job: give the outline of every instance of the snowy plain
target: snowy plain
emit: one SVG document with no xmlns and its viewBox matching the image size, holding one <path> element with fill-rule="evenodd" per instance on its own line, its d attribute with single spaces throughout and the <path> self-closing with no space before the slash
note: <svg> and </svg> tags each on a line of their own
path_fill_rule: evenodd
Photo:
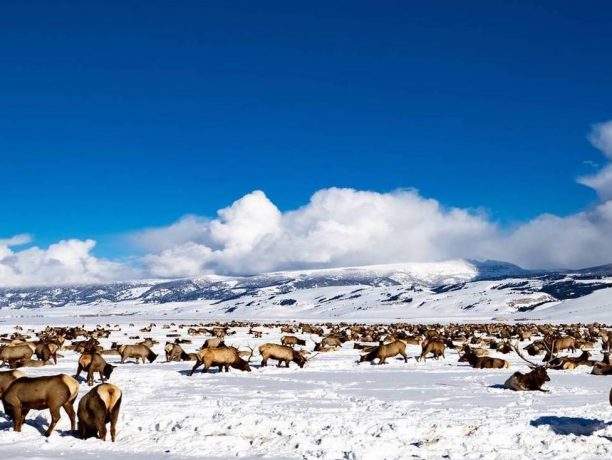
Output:
<svg viewBox="0 0 612 460">
<path fill-rule="evenodd" d="M 588 375 L 590 368 L 581 367 L 573 371 L 550 371 L 549 393 L 515 393 L 500 387 L 509 375 L 517 370 L 529 370 L 515 355 L 510 357 L 511 369 L 476 370 L 457 362 L 457 353 L 449 350 L 444 360 L 415 361 L 421 347 L 408 346 L 409 363 L 399 359 L 382 366 L 356 363 L 359 355 L 348 341 L 340 351 L 316 355 L 302 370 L 293 364 L 289 369 L 259 368 L 260 357 L 253 356 L 251 374 L 232 369 L 229 373 L 187 374 L 193 363 L 165 363 L 162 352 L 168 330 L 160 327 L 175 320 L 166 316 L 125 316 L 4 318 L 0 324 L 0 332 L 12 332 L 15 323 L 35 330 L 46 324 L 76 325 L 119 324 L 123 329 L 102 342 L 107 348 L 111 341 L 130 342 L 127 337 L 134 335 L 154 337 L 162 342 L 154 348 L 160 355 L 154 364 L 124 364 L 117 367 L 110 381 L 123 389 L 124 396 L 116 443 L 76 439 L 69 431 L 69 419 L 63 414 L 56 433 L 47 439 L 39 431 L 48 424 L 48 411 L 32 412 L 22 433 L 12 432 L 8 421 L 0 414 L 0 450 L 5 458 L 129 458 L 314 458 L 335 459 L 416 458 L 583 459 L 612 457 L 612 409 L 607 401 L 612 377 Z M 256 340 L 242 327 L 226 341 L 241 348 L 280 340 L 279 328 L 261 329 L 269 333 Z M 28 376 L 76 372 L 77 353 L 65 351 L 57 366 L 25 370 Z M 193 344 L 183 346 L 189 352 L 199 348 L 204 338 L 193 337 Z M 137 331 L 152 320 L 158 325 L 148 335 Z M 80 394 L 88 392 L 87 384 L 81 383 Z M 108 361 L 115 364 L 119 357 L 107 356 Z M 192 323 L 185 318 L 174 322 Z"/>
</svg>

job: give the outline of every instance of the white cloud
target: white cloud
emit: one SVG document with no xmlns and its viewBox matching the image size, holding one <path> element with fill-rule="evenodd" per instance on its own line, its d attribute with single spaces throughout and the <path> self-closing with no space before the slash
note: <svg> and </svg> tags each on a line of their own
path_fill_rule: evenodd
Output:
<svg viewBox="0 0 612 460">
<path fill-rule="evenodd" d="M 331 188 L 317 191 L 305 207 L 283 213 L 259 190 L 240 199 L 227 208 L 220 210 L 218 218 L 210 220 L 189 218 L 189 224 L 182 220 L 164 229 L 156 229 L 139 233 L 137 239 L 152 247 L 159 248 L 165 241 L 177 241 L 177 229 L 185 230 L 178 239 L 184 240 L 187 235 L 198 235 L 193 240 L 165 247 L 158 253 L 145 256 L 145 265 L 152 276 L 192 276 L 209 272 L 229 274 L 258 272 L 301 267 L 431 260 L 462 256 L 467 252 L 477 252 L 482 240 L 489 238 L 495 233 L 495 227 L 480 215 L 459 209 L 444 209 L 434 200 L 423 199 L 416 191 L 398 191 L 386 194 L 348 189 Z"/>
<path fill-rule="evenodd" d="M 594 189 L 602 201 L 612 200 L 612 164 L 607 164 L 598 172 L 592 175 L 584 176 L 579 178 L 578 182 Z M 593 146 L 599 149 L 606 155 L 609 160 L 612 160 L 612 120 L 604 123 L 594 125 L 591 132 L 588 137 Z"/>
<path fill-rule="evenodd" d="M 118 280 L 136 276 L 135 271 L 119 263 L 97 258 L 90 253 L 95 245 L 94 240 L 63 240 L 44 249 L 33 247 L 18 251 L 14 251 L 11 247 L 27 243 L 31 240 L 25 235 L 18 235 L 8 239 L 0 240 L 0 286 L 50 285 L 77 284 Z"/>
</svg>

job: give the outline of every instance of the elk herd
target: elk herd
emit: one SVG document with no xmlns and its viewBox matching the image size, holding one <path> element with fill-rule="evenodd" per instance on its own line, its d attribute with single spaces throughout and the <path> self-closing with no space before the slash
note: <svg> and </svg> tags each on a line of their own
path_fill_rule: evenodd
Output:
<svg viewBox="0 0 612 460">
<path fill-rule="evenodd" d="M 109 422 L 111 441 L 116 440 L 116 427 L 123 395 L 118 387 L 108 382 L 119 365 L 131 362 L 146 364 L 155 362 L 159 355 L 153 350 L 161 344 L 152 337 L 140 337 L 155 330 L 157 337 L 165 336 L 165 362 L 193 362 L 185 373 L 190 376 L 199 368 L 205 373 L 211 368 L 227 372 L 231 368 L 250 373 L 255 351 L 260 357 L 260 370 L 274 360 L 278 368 L 288 368 L 292 362 L 301 369 L 320 353 L 333 353 L 341 349 L 346 353 L 355 353 L 357 367 L 363 363 L 383 365 L 396 357 L 407 363 L 410 357 L 408 346 L 420 347 L 413 357 L 425 366 L 428 358 L 445 359 L 454 355 L 459 366 L 470 366 L 475 369 L 508 369 L 512 365 L 507 357 L 514 354 L 529 366 L 530 372 L 515 371 L 503 384 L 504 388 L 515 391 L 548 391 L 542 387 L 550 381 L 549 370 L 567 371 L 582 366 L 590 367 L 593 375 L 612 375 L 609 356 L 612 346 L 612 333 L 609 326 L 597 323 L 556 325 L 544 324 L 412 324 L 408 323 L 380 324 L 325 323 L 317 324 L 287 324 L 232 321 L 194 324 L 150 324 L 135 331 L 132 323 L 125 332 L 120 326 L 99 325 L 92 329 L 81 327 L 47 327 L 39 331 L 16 326 L 13 333 L 0 334 L 0 364 L 9 370 L 0 370 L 0 394 L 5 416 L 12 421 L 15 432 L 20 432 L 30 410 L 48 409 L 52 420 L 44 434 L 49 437 L 60 418 L 60 408 L 69 416 L 72 431 L 82 439 L 93 437 L 105 440 Z M 75 353 L 77 367 L 73 376 L 62 373 L 28 377 L 26 369 L 56 365 L 69 353 Z M 74 404 L 78 397 L 82 371 L 86 373 L 84 380 L 91 389 L 81 397 L 75 414 Z M 247 346 L 238 347 L 232 337 L 240 330 L 246 336 Z M 601 353 L 601 360 L 591 359 L 594 352 Z M 280 339 L 273 340 L 265 339 L 269 335 Z M 202 346 L 194 347 L 194 342 L 200 342 Z M 612 389 L 609 398 L 612 405 Z"/>
</svg>

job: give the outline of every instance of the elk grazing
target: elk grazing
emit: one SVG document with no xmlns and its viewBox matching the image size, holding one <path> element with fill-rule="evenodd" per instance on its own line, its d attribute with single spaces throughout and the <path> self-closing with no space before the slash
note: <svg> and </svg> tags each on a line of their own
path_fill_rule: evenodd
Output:
<svg viewBox="0 0 612 460">
<path fill-rule="evenodd" d="M 78 379 L 82 370 L 87 371 L 87 382 L 89 386 L 93 386 L 94 376 L 94 372 L 98 372 L 101 380 L 103 383 L 109 379 L 115 367 L 107 363 L 99 353 L 96 352 L 92 353 L 83 353 L 78 360 L 78 366 L 75 379 Z"/>
<path fill-rule="evenodd" d="M 297 351 L 291 347 L 269 343 L 259 346 L 259 353 L 261 354 L 262 358 L 261 366 L 267 366 L 267 362 L 270 358 L 278 361 L 277 367 L 281 367 L 283 361 L 288 368 L 290 362 L 295 362 L 302 369 L 307 360 L 302 351 Z"/>
<path fill-rule="evenodd" d="M 60 408 L 64 408 L 70 419 L 72 431 L 76 430 L 76 423 L 73 403 L 78 394 L 79 384 L 75 379 L 65 374 L 59 374 L 54 376 L 34 377 L 21 377 L 14 381 L 3 394 L 2 399 L 6 415 L 12 420 L 15 432 L 20 432 L 28 412 L 32 409 L 36 410 L 49 409 L 51 414 L 51 423 L 44 435 L 49 437 L 60 418 Z"/>
<path fill-rule="evenodd" d="M 509 362 L 503 359 L 486 356 L 477 356 L 475 352 L 470 348 L 468 347 L 464 349 L 464 354 L 459 358 L 459 362 L 468 362 L 472 368 L 481 369 L 487 369 L 492 368 L 496 369 L 509 368 Z"/>
<path fill-rule="evenodd" d="M 293 348 L 296 345 L 306 346 L 306 341 L 297 337 L 290 335 L 286 335 L 281 337 L 280 341 L 282 345 L 289 346 Z"/>
<path fill-rule="evenodd" d="M 426 356 L 431 353 L 437 360 L 441 356 L 445 358 L 444 352 L 446 347 L 444 339 L 437 339 L 433 338 L 431 339 L 427 339 L 422 342 L 422 351 L 420 355 L 417 359 L 419 362 L 421 358 L 425 363 L 426 359 Z"/>
<path fill-rule="evenodd" d="M 504 388 L 516 391 L 537 391 L 548 392 L 541 387 L 547 382 L 550 381 L 547 371 L 547 366 L 541 366 L 534 363 L 525 358 L 521 353 L 517 345 L 512 348 L 514 348 L 520 358 L 524 360 L 532 370 L 528 373 L 524 374 L 518 371 L 508 378 L 504 384 Z"/>
<path fill-rule="evenodd" d="M 141 359 L 143 364 L 145 363 L 145 359 L 148 359 L 151 364 L 156 359 L 158 355 L 153 352 L 148 346 L 140 344 L 136 345 L 121 345 L 118 350 L 121 356 L 121 364 L 124 363 L 126 358 L 135 358 L 138 364 L 138 359 Z"/>
<path fill-rule="evenodd" d="M 110 423 L 111 440 L 115 443 L 116 433 L 116 425 L 121 405 L 122 393 L 120 389 L 114 385 L 106 383 L 102 383 L 92 389 L 80 400 L 78 408 L 78 434 L 81 439 L 85 439 L 93 437 L 106 441 L 106 424 Z"/>
<path fill-rule="evenodd" d="M 367 361 L 373 363 L 374 359 L 378 358 L 378 365 L 386 364 L 386 359 L 392 357 L 399 355 L 403 357 L 405 363 L 407 363 L 407 356 L 405 352 L 406 345 L 403 341 L 397 340 L 388 344 L 382 344 L 378 346 L 373 350 L 366 354 L 362 355 L 359 362 L 363 362 Z"/>
<path fill-rule="evenodd" d="M 187 361 L 191 360 L 190 355 L 186 353 L 182 347 L 179 344 L 167 342 L 164 348 L 165 353 L 166 357 L 166 362 L 179 361 Z"/>
<path fill-rule="evenodd" d="M 197 360 L 189 375 L 192 375 L 199 366 L 204 365 L 202 373 L 206 373 L 211 366 L 218 366 L 220 373 L 224 367 L 226 372 L 228 372 L 230 366 L 240 370 L 250 372 L 251 370 L 248 362 L 241 358 L 239 350 L 233 347 L 224 347 L 222 348 L 208 348 L 200 350 L 197 354 Z"/>
<path fill-rule="evenodd" d="M 21 377 L 26 376 L 23 372 L 16 370 L 9 371 L 4 371 L 0 372 L 0 399 L 4 393 L 11 383 Z"/>
</svg>

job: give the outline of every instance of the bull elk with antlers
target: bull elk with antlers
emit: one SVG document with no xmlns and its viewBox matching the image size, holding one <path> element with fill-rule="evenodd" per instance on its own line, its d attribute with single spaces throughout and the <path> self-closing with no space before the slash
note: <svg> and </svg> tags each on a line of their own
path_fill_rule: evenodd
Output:
<svg viewBox="0 0 612 460">
<path fill-rule="evenodd" d="M 550 381 L 547 371 L 547 366 L 540 366 L 525 358 L 520 351 L 518 346 L 514 345 L 513 347 L 519 357 L 525 361 L 532 370 L 528 373 L 524 374 L 518 371 L 508 378 L 504 384 L 504 388 L 516 391 L 539 391 L 545 392 L 549 391 L 541 388 L 546 382 Z"/>
</svg>

